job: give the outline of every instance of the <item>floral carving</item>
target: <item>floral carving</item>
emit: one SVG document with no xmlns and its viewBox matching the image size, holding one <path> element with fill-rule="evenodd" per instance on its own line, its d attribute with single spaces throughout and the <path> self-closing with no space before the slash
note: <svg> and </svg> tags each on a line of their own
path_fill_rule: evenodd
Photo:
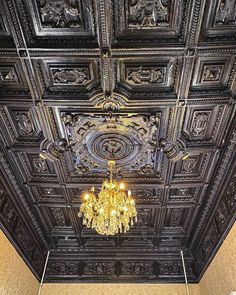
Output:
<svg viewBox="0 0 236 295">
<path fill-rule="evenodd" d="M 216 21 L 215 19 L 216 24 L 221 24 L 226 25 L 235 24 L 236 22 L 236 1 L 234 0 L 220 0 L 220 4 L 216 15 Z"/>
<path fill-rule="evenodd" d="M 81 27 L 82 24 L 81 19 L 81 13 L 79 5 L 77 0 L 38 0 L 39 5 L 40 9 L 41 17 L 42 22 L 45 26 L 55 28 Z"/>
<path fill-rule="evenodd" d="M 169 1 L 161 0 L 129 0 L 128 4 L 129 6 L 129 10 L 128 23 L 129 27 L 156 27 L 160 25 L 160 23 L 163 23 L 168 22 L 169 17 L 169 13 L 167 5 Z"/>
<path fill-rule="evenodd" d="M 89 81 L 89 74 L 87 69 L 79 68 L 74 68 L 72 69 L 52 69 L 52 73 L 54 82 L 56 84 L 77 85 L 82 85 Z"/>
<path fill-rule="evenodd" d="M 28 112 L 21 112 L 17 111 L 19 112 L 14 112 L 14 116 L 17 124 L 19 128 L 19 133 L 22 135 L 32 135 L 34 131 L 33 125 L 31 121 L 30 116 Z"/>
<path fill-rule="evenodd" d="M 128 79 L 129 83 L 138 85 L 138 84 L 142 85 L 151 84 L 161 84 L 164 82 L 165 76 L 165 68 L 145 68 L 139 67 L 141 68 L 129 68 L 127 69 L 128 73 Z"/>
</svg>

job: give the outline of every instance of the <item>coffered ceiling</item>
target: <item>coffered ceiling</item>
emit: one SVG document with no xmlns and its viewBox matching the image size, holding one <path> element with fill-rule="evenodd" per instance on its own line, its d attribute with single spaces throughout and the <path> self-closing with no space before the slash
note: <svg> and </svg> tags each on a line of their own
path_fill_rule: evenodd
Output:
<svg viewBox="0 0 236 295">
<path fill-rule="evenodd" d="M 0 0 L 0 225 L 36 276 L 40 278 L 48 249 L 51 250 L 46 276 L 47 282 L 184 282 L 180 251 L 184 251 L 188 279 L 197 283 L 235 220 L 236 204 L 236 28 L 236 0 L 16 0 Z M 94 185 L 98 189 L 106 176 L 108 159 L 115 159 L 117 163 L 116 177 L 123 178 L 135 196 L 139 221 L 125 234 L 104 237 L 83 226 L 78 214 L 82 192 Z M 185 147 L 190 157 L 186 160 L 168 158 L 158 144 L 162 137 L 171 143 L 178 143 Z M 46 154 L 46 160 L 39 156 L 40 152 Z M 62 139 L 66 139 L 67 145 L 64 150 Z"/>
</svg>

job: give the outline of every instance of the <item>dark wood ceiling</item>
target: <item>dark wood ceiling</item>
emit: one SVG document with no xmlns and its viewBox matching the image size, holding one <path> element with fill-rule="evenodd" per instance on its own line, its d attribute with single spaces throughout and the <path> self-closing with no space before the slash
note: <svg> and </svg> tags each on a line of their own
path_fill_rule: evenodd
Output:
<svg viewBox="0 0 236 295">
<path fill-rule="evenodd" d="M 0 225 L 37 277 L 41 276 L 47 250 L 51 251 L 46 277 L 46 281 L 109 282 L 180 282 L 184 280 L 180 251 L 184 251 L 189 281 L 195 282 L 199 280 L 234 221 L 236 209 L 236 55 L 236 0 L 4 0 L 0 0 Z M 138 221 L 127 233 L 109 237 L 101 236 L 83 226 L 77 215 L 81 202 L 80 193 L 94 185 L 98 188 L 107 174 L 106 162 L 110 157 L 117 160 L 117 177 L 123 177 L 136 197 Z M 156 145 L 160 138 L 183 143 L 189 155 L 188 160 L 170 161 Z M 45 148 L 46 152 L 57 150 L 58 142 L 65 137 L 71 147 L 55 159 L 42 160 L 38 154 Z M 113 115 L 108 114 L 112 109 Z"/>
</svg>

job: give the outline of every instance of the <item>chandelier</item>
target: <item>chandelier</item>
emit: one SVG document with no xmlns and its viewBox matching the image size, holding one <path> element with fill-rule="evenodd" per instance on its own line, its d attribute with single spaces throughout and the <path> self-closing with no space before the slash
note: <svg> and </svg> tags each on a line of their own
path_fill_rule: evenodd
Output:
<svg viewBox="0 0 236 295">
<path fill-rule="evenodd" d="M 126 233 L 130 228 L 137 220 L 137 212 L 135 206 L 135 200 L 132 198 L 130 190 L 126 191 L 124 183 L 119 181 L 113 180 L 113 168 L 115 164 L 115 161 L 109 161 L 108 163 L 110 174 L 110 178 L 106 180 L 102 183 L 102 187 L 100 191 L 96 197 L 94 186 L 89 192 L 84 192 L 82 196 L 84 201 L 81 206 L 78 216 L 81 217 L 83 216 L 83 225 L 85 225 L 89 228 L 95 229 L 99 234 L 104 235 L 114 235 L 118 233 Z"/>
</svg>

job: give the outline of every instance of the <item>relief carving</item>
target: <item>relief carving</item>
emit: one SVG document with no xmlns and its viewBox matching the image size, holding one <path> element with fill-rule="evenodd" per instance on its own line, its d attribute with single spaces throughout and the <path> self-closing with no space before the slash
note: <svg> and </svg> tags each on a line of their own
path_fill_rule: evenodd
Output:
<svg viewBox="0 0 236 295">
<path fill-rule="evenodd" d="M 225 198 L 228 205 L 231 211 L 233 209 L 236 203 L 236 175 L 234 175 L 234 176 L 231 182 L 230 182 L 226 191 L 226 196 Z"/>
<path fill-rule="evenodd" d="M 156 172 L 154 168 L 154 156 L 156 149 L 157 134 L 159 129 L 160 118 L 158 114 L 149 117 L 133 115 L 126 117 L 121 116 L 109 118 L 104 118 L 96 116 L 89 118 L 85 116 L 63 114 L 63 119 L 66 129 L 70 146 L 71 144 L 76 170 L 81 174 L 106 172 L 105 166 L 108 160 L 112 159 L 117 162 L 116 171 L 117 174 L 124 165 L 127 173 L 134 170 L 140 174 L 145 174 L 154 175 Z"/>
<path fill-rule="evenodd" d="M 203 136 L 206 134 L 209 122 L 210 116 L 209 112 L 195 112 L 192 121 L 192 125 L 190 129 L 195 136 Z"/>
<path fill-rule="evenodd" d="M 220 81 L 221 75 L 222 77 L 223 69 L 224 67 L 220 65 L 219 66 L 215 65 L 205 65 L 203 69 L 203 73 L 201 82 L 216 82 Z"/>
<path fill-rule="evenodd" d="M 85 274 L 105 275 L 111 275 L 115 274 L 115 261 L 107 262 L 100 262 L 94 263 L 94 261 L 88 261 L 85 266 Z"/>
<path fill-rule="evenodd" d="M 33 122 L 32 124 L 29 112 L 24 112 L 16 111 L 18 112 L 14 112 L 14 117 L 18 126 L 19 130 L 19 133 L 24 136 L 32 135 L 34 133 Z"/>
<path fill-rule="evenodd" d="M 139 67 L 141 68 L 128 68 L 127 71 L 127 78 L 129 83 L 136 85 L 158 84 L 163 84 L 165 79 L 165 74 L 166 74 L 165 70 L 167 69 L 163 68 L 145 68 Z"/>
<path fill-rule="evenodd" d="M 0 187 L 0 208 L 1 210 L 1 206 L 4 200 L 4 193 L 2 189 Z"/>
<path fill-rule="evenodd" d="M 220 2 L 216 15 L 216 18 L 215 23 L 219 25 L 221 24 L 226 25 L 235 25 L 236 23 L 236 1 L 234 0 L 222 0 L 218 1 Z"/>
<path fill-rule="evenodd" d="M 182 173 L 186 174 L 190 174 L 194 172 L 197 162 L 197 158 L 190 157 L 192 158 L 188 158 L 188 159 L 183 161 Z"/>
<path fill-rule="evenodd" d="M 124 261 L 123 264 L 123 273 L 127 275 L 149 275 L 151 272 L 152 274 L 152 265 L 147 262 L 138 262 Z"/>
<path fill-rule="evenodd" d="M 41 16 L 41 20 L 44 26 L 51 28 L 74 28 L 81 27 L 82 23 L 81 18 L 81 13 L 78 1 L 76 0 L 37 0 L 38 4 L 39 4 Z"/>
<path fill-rule="evenodd" d="M 52 213 L 56 224 L 56 226 L 62 226 L 62 227 L 66 225 L 66 222 L 64 214 L 62 208 L 51 208 Z"/>
<path fill-rule="evenodd" d="M 29 235 L 26 231 L 24 227 L 23 228 L 23 224 L 19 222 L 15 231 L 15 234 L 18 240 L 22 245 L 26 252 L 29 257 L 33 257 L 32 256 L 34 249 L 34 243 Z"/>
<path fill-rule="evenodd" d="M 65 261 L 61 262 L 49 261 L 47 269 L 47 275 L 77 275 L 78 273 L 78 263 L 74 262 L 67 262 L 69 261 L 63 262 Z"/>
<path fill-rule="evenodd" d="M 183 273 L 183 271 L 182 266 L 180 262 L 164 262 L 166 263 L 161 263 L 160 266 L 160 275 L 182 275 Z"/>
<path fill-rule="evenodd" d="M 40 156 L 34 155 L 36 156 L 32 156 L 32 160 L 34 171 L 37 173 L 47 173 L 49 172 L 48 169 L 46 161 L 39 157 Z"/>
<path fill-rule="evenodd" d="M 9 226 L 11 228 L 12 228 L 16 220 L 17 216 L 13 207 L 9 200 L 8 199 L 3 209 L 2 215 L 3 213 L 4 218 Z"/>
<path fill-rule="evenodd" d="M 205 258 L 206 258 L 211 251 L 214 245 L 215 245 L 215 241 L 217 240 L 218 235 L 218 231 L 215 224 L 213 223 L 210 227 L 203 242 L 202 247 L 203 254 Z"/>
<path fill-rule="evenodd" d="M 139 28 L 137 27 L 142 27 L 146 28 L 153 27 L 163 26 L 163 24 L 167 23 L 169 19 L 169 10 L 168 12 L 169 1 L 163 0 L 129 0 L 128 3 L 128 9 L 129 13 L 128 18 L 128 25 L 130 28 L 134 27 Z"/>
<path fill-rule="evenodd" d="M 14 69 L 12 68 L 2 68 L 4 69 L 0 69 L 0 83 L 19 83 L 17 75 Z"/>
<path fill-rule="evenodd" d="M 175 208 L 177 209 L 172 209 L 171 212 L 169 223 L 170 226 L 173 227 L 177 227 L 181 226 L 181 223 L 183 215 L 183 209 L 181 208 Z"/>
<path fill-rule="evenodd" d="M 216 212 L 216 219 L 218 223 L 219 228 L 221 229 L 223 226 L 229 215 L 228 212 L 226 205 L 223 201 L 222 201 L 219 206 L 218 210 Z"/>
<path fill-rule="evenodd" d="M 59 85 L 59 84 L 66 85 L 82 85 L 87 84 L 85 83 L 89 81 L 89 74 L 88 69 L 82 68 L 75 68 L 65 69 L 61 68 L 63 69 L 52 69 L 52 74 L 54 82 L 54 84 Z"/>
</svg>

